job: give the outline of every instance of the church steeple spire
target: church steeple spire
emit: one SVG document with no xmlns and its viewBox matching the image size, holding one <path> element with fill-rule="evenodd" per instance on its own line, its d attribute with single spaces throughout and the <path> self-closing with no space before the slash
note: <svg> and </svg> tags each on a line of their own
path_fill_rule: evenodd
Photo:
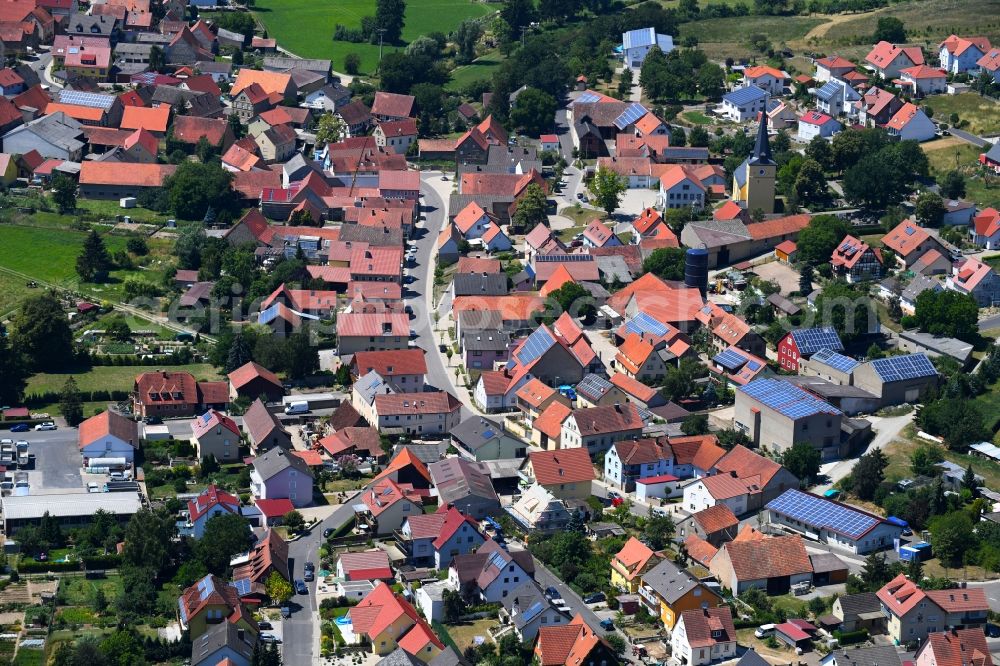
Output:
<svg viewBox="0 0 1000 666">
<path fill-rule="evenodd" d="M 761 112 L 759 127 L 753 151 L 749 160 L 749 164 L 774 164 L 769 143 L 767 124 L 768 116 L 766 110 Z"/>
</svg>

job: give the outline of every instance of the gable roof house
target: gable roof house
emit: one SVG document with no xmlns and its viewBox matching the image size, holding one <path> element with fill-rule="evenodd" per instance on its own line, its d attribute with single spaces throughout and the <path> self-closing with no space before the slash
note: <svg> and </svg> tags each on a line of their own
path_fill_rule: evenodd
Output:
<svg viewBox="0 0 1000 666">
<path fill-rule="evenodd" d="M 191 426 L 197 455 L 199 460 L 212 456 L 220 463 L 233 461 L 238 458 L 240 439 L 240 428 L 233 419 L 215 410 L 210 410 L 192 420 Z"/>
<path fill-rule="evenodd" d="M 472 553 L 484 544 L 486 539 L 478 529 L 478 521 L 464 514 L 455 506 L 443 506 L 436 513 L 428 514 L 418 513 L 406 517 L 399 531 L 395 533 L 396 540 L 407 555 L 408 560 L 415 565 L 430 565 L 439 570 L 446 570 L 456 556 Z"/>
<path fill-rule="evenodd" d="M 415 100 L 414 96 L 378 91 L 375 95 L 371 112 L 377 121 L 401 121 L 412 117 Z"/>
<path fill-rule="evenodd" d="M 613 405 L 573 410 L 563 423 L 561 428 L 560 441 L 562 449 L 583 447 L 590 453 L 603 453 L 617 441 L 640 436 L 645 424 L 635 404 L 630 402 L 623 405 Z"/>
<path fill-rule="evenodd" d="M 725 541 L 730 541 L 737 535 L 739 527 L 739 521 L 728 505 L 720 503 L 693 513 L 679 522 L 677 526 L 677 536 L 684 537 L 695 535 L 718 549 Z"/>
<path fill-rule="evenodd" d="M 993 660 L 983 629 L 978 628 L 958 629 L 931 633 L 915 655 L 915 665 L 920 666 L 992 666 Z"/>
<path fill-rule="evenodd" d="M 140 442 L 138 425 L 134 420 L 108 410 L 85 420 L 78 426 L 78 439 L 79 449 L 86 467 L 91 460 L 101 458 L 123 458 L 130 464 L 134 459 L 135 451 Z"/>
<path fill-rule="evenodd" d="M 630 537 L 618 552 L 611 557 L 611 571 L 610 578 L 612 586 L 629 594 L 636 594 L 639 588 L 642 575 L 658 561 L 654 553 L 650 548 L 634 537 Z"/>
<path fill-rule="evenodd" d="M 824 82 L 833 79 L 840 79 L 846 74 L 855 70 L 855 64 L 852 62 L 838 55 L 834 55 L 818 59 L 814 63 L 816 70 L 814 76 L 815 82 Z"/>
<path fill-rule="evenodd" d="M 528 445 L 505 428 L 504 424 L 483 417 L 473 416 L 464 420 L 450 432 L 452 444 L 458 449 L 459 454 L 471 460 L 478 461 L 500 460 L 525 457 Z"/>
<path fill-rule="evenodd" d="M 236 369 L 228 375 L 230 390 L 230 399 L 234 401 L 241 397 L 255 400 L 263 397 L 268 402 L 278 402 L 284 394 L 284 388 L 279 378 L 274 373 L 255 362 L 251 361 Z"/>
<path fill-rule="evenodd" d="M 891 136 L 897 137 L 901 140 L 912 140 L 920 142 L 932 139 L 936 136 L 936 127 L 923 110 L 912 103 L 906 102 L 886 124 L 885 128 Z"/>
<path fill-rule="evenodd" d="M 137 376 L 134 383 L 132 395 L 132 412 L 143 419 L 152 416 L 169 417 L 190 416 L 212 409 L 225 410 L 228 404 L 228 383 L 219 381 L 196 381 L 193 375 L 185 371 L 148 371 Z"/>
<path fill-rule="evenodd" d="M 525 582 L 533 579 L 535 569 L 533 559 L 529 551 L 507 551 L 494 540 L 488 539 L 475 553 L 454 555 L 448 571 L 448 580 L 452 588 L 459 591 L 468 599 L 478 599 L 492 603 L 499 602 L 508 596 Z"/>
<path fill-rule="evenodd" d="M 991 51 L 991 45 L 988 38 L 981 36 L 975 36 L 966 38 L 952 34 L 938 45 L 939 64 L 942 69 L 952 74 L 961 74 L 978 69 L 978 61 Z"/>
<path fill-rule="evenodd" d="M 249 633 L 256 638 L 259 628 L 250 611 L 243 603 L 236 588 L 226 583 L 213 574 L 209 574 L 185 589 L 178 599 L 178 618 L 180 626 L 189 632 L 192 641 L 196 641 L 209 630 L 211 625 L 224 623 L 234 625 Z"/>
<path fill-rule="evenodd" d="M 288 582 L 292 581 L 290 568 L 288 563 L 289 555 L 288 543 L 274 529 L 267 529 L 264 534 L 248 552 L 237 555 L 229 562 L 233 570 L 232 580 L 244 600 L 255 600 L 258 604 L 267 598 L 266 591 L 266 583 L 271 574 L 275 573 Z"/>
<path fill-rule="evenodd" d="M 750 588 L 764 589 L 771 595 L 787 593 L 791 586 L 799 582 L 807 581 L 811 582 L 813 569 L 801 537 L 796 535 L 768 537 L 758 534 L 745 540 L 738 539 L 723 544 L 711 561 L 709 568 L 718 578 L 723 587 L 738 595 Z"/>
<path fill-rule="evenodd" d="M 969 627 L 981 627 L 985 622 L 989 607 L 984 590 L 980 588 L 964 588 L 944 590 L 923 590 L 915 583 L 907 579 L 904 574 L 900 574 L 876 592 L 884 613 L 888 618 L 888 635 L 896 645 L 916 641 L 921 641 L 936 632 Z"/>
<path fill-rule="evenodd" d="M 503 608 L 498 612 L 501 622 L 510 627 L 521 643 L 533 644 L 541 628 L 554 626 L 567 623 L 568 619 L 543 592 L 540 586 L 534 580 L 524 583 L 502 600 Z"/>
<path fill-rule="evenodd" d="M 897 78 L 903 69 L 924 64 L 924 60 L 920 47 L 914 46 L 900 46 L 884 41 L 880 41 L 872 49 L 865 58 L 866 66 L 885 80 L 891 80 Z"/>
<path fill-rule="evenodd" d="M 81 197 L 95 199 L 119 199 L 123 197 L 135 197 L 150 189 L 162 188 L 166 179 L 176 171 L 176 165 L 131 163 L 126 169 L 114 162 L 83 161 L 81 165 L 79 177 L 79 189 Z"/>
<path fill-rule="evenodd" d="M 211 484 L 197 496 L 187 502 L 187 522 L 192 538 L 199 539 L 204 535 L 205 527 L 209 520 L 216 515 L 241 515 L 240 502 L 239 498 L 218 489 L 215 485 Z"/>
<path fill-rule="evenodd" d="M 500 502 L 491 482 L 488 467 L 483 463 L 470 461 L 459 457 L 452 457 L 427 465 L 433 483 L 438 492 L 439 505 L 443 507 L 454 507 L 463 514 L 477 520 L 482 520 L 488 516 L 500 514 Z"/>
<path fill-rule="evenodd" d="M 863 628 L 869 630 L 871 634 L 884 633 L 886 618 L 882 613 L 879 598 L 873 591 L 860 593 L 844 595 L 837 598 L 832 606 L 831 613 L 841 621 L 842 630 L 846 632 L 852 632 Z"/>
<path fill-rule="evenodd" d="M 677 481 L 678 477 L 674 475 L 674 452 L 667 440 L 645 438 L 636 440 L 623 440 L 614 443 L 604 456 L 604 475 L 605 481 L 627 492 L 635 491 L 637 483 L 648 481 L 652 483 Z"/>
<path fill-rule="evenodd" d="M 953 268 L 952 273 L 946 280 L 946 288 L 972 296 L 981 307 L 990 307 L 1000 303 L 1000 277 L 989 265 L 971 257 Z"/>
<path fill-rule="evenodd" d="M 527 460 L 522 465 L 523 476 L 537 484 L 559 499 L 584 499 L 592 495 L 592 482 L 596 477 L 589 455 L 584 448 L 570 448 L 550 451 L 529 451 Z"/>
<path fill-rule="evenodd" d="M 243 415 L 243 427 L 252 452 L 258 454 L 277 447 L 292 450 L 291 436 L 278 419 L 265 405 L 258 396 Z"/>
<path fill-rule="evenodd" d="M 254 496 L 259 499 L 289 499 L 295 507 L 307 506 L 312 503 L 313 474 L 307 465 L 300 456 L 292 455 L 279 446 L 272 449 L 254 459 L 251 474 L 251 489 Z"/>
<path fill-rule="evenodd" d="M 948 251 L 936 237 L 931 235 L 927 230 L 910 220 L 904 220 L 882 237 L 882 244 L 893 251 L 904 268 L 909 268 L 926 253 L 932 250 L 936 250 L 943 255 L 949 255 Z"/>
<path fill-rule="evenodd" d="M 872 248 L 866 243 L 848 234 L 833 252 L 831 259 L 834 273 L 842 276 L 851 283 L 880 278 L 882 271 L 882 256 L 880 250 Z"/>
<path fill-rule="evenodd" d="M 538 631 L 538 637 L 534 652 L 540 666 L 598 666 L 618 663 L 618 659 L 605 639 L 586 623 L 579 613 L 567 625 L 541 627 Z"/>
<path fill-rule="evenodd" d="M 735 658 L 737 639 L 731 611 L 727 605 L 718 607 L 687 610 L 682 613 L 671 634 L 672 653 L 691 666 L 698 666 Z"/>
<path fill-rule="evenodd" d="M 444 650 L 444 646 L 427 623 L 410 603 L 400 595 L 396 595 L 384 581 L 379 581 L 373 590 L 348 612 L 354 633 L 364 636 L 370 641 L 372 654 L 385 656 L 400 648 L 408 654 L 429 662 Z"/>
<path fill-rule="evenodd" d="M 992 207 L 981 210 L 976 214 L 970 227 L 970 236 L 973 243 L 987 250 L 995 250 L 1000 249 L 1000 211 Z"/>
<path fill-rule="evenodd" d="M 421 513 L 422 507 L 419 496 L 414 492 L 411 484 L 400 484 L 388 477 L 377 480 L 360 494 L 360 503 L 354 506 L 355 516 L 359 526 L 363 526 L 374 535 L 388 535 L 399 529 L 407 517 Z"/>
</svg>

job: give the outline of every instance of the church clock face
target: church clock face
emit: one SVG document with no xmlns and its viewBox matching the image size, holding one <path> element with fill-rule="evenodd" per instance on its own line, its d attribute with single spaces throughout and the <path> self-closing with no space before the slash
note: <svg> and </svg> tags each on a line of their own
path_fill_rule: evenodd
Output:
<svg viewBox="0 0 1000 666">
<path fill-rule="evenodd" d="M 762 168 L 760 168 L 758 173 L 760 176 L 764 176 L 766 172 L 766 170 Z"/>
</svg>

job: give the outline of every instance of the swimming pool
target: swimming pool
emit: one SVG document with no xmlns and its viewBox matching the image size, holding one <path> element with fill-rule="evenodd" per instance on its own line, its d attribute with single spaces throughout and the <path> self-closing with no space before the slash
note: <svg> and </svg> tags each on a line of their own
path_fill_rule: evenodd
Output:
<svg viewBox="0 0 1000 666">
<path fill-rule="evenodd" d="M 348 615 L 344 615 L 339 617 L 335 618 L 335 623 L 342 626 L 351 624 L 351 621 Z"/>
</svg>

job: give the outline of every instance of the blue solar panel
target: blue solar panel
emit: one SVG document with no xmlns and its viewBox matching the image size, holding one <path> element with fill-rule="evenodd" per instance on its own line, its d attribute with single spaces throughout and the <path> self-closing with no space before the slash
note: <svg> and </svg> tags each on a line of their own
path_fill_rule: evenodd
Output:
<svg viewBox="0 0 1000 666">
<path fill-rule="evenodd" d="M 614 123 L 619 129 L 623 129 L 637 121 L 647 113 L 647 109 L 642 105 L 638 103 L 633 103 L 628 106 L 625 111 L 620 114 Z"/>
<path fill-rule="evenodd" d="M 601 95 L 593 92 L 585 92 L 576 99 L 574 103 L 595 103 L 601 100 Z"/>
<path fill-rule="evenodd" d="M 733 372 L 744 366 L 748 360 L 745 356 L 741 354 L 736 350 L 731 348 L 725 350 L 714 357 L 713 362 L 717 363 L 728 371 Z"/>
<path fill-rule="evenodd" d="M 796 386 L 784 381 L 772 379 L 759 379 L 737 389 L 764 405 L 791 419 L 796 419 L 823 413 L 834 415 L 842 415 L 838 409 Z"/>
<path fill-rule="evenodd" d="M 95 108 L 110 109 L 116 98 L 110 95 L 71 90 L 63 90 L 59 95 L 59 100 L 61 103 L 78 105 Z"/>
<path fill-rule="evenodd" d="M 483 432 L 483 438 L 486 439 L 491 439 L 496 436 L 496 433 L 492 430 L 487 430 Z"/>
<path fill-rule="evenodd" d="M 854 359 L 828 349 L 822 349 L 813 355 L 811 360 L 818 361 L 836 370 L 847 373 L 852 372 L 860 363 Z"/>
<path fill-rule="evenodd" d="M 921 353 L 902 356 L 895 356 L 871 361 L 871 366 L 882 380 L 886 382 L 907 380 L 924 377 L 932 377 L 937 375 L 937 371 L 926 355 Z"/>
<path fill-rule="evenodd" d="M 747 368 L 752 371 L 756 372 L 762 366 L 759 362 L 750 360 L 747 364 Z"/>
<path fill-rule="evenodd" d="M 536 360 L 555 344 L 555 340 L 545 327 L 535 330 L 524 342 L 515 354 L 518 361 L 523 365 L 530 364 Z"/>
<path fill-rule="evenodd" d="M 669 327 L 665 324 L 657 320 L 645 312 L 641 312 L 624 325 L 627 332 L 639 334 L 649 334 L 658 337 L 666 335 L 669 331 Z"/>
<path fill-rule="evenodd" d="M 247 577 L 242 579 L 233 581 L 229 584 L 235 588 L 240 596 L 244 596 L 250 594 L 251 590 L 251 580 Z"/>
<path fill-rule="evenodd" d="M 740 106 L 760 99 L 768 97 L 768 93 L 753 85 L 739 88 L 725 95 L 723 99 L 735 105 Z"/>
<path fill-rule="evenodd" d="M 830 327 L 820 328 L 802 329 L 794 330 L 790 333 L 798 348 L 800 355 L 809 356 L 823 349 L 827 349 L 835 351 L 843 351 L 844 347 L 835 329 Z"/>
<path fill-rule="evenodd" d="M 791 489 L 766 505 L 767 508 L 816 529 L 822 528 L 842 534 L 850 538 L 859 538 L 882 521 L 875 517 L 832 501 L 799 490 Z"/>
</svg>

